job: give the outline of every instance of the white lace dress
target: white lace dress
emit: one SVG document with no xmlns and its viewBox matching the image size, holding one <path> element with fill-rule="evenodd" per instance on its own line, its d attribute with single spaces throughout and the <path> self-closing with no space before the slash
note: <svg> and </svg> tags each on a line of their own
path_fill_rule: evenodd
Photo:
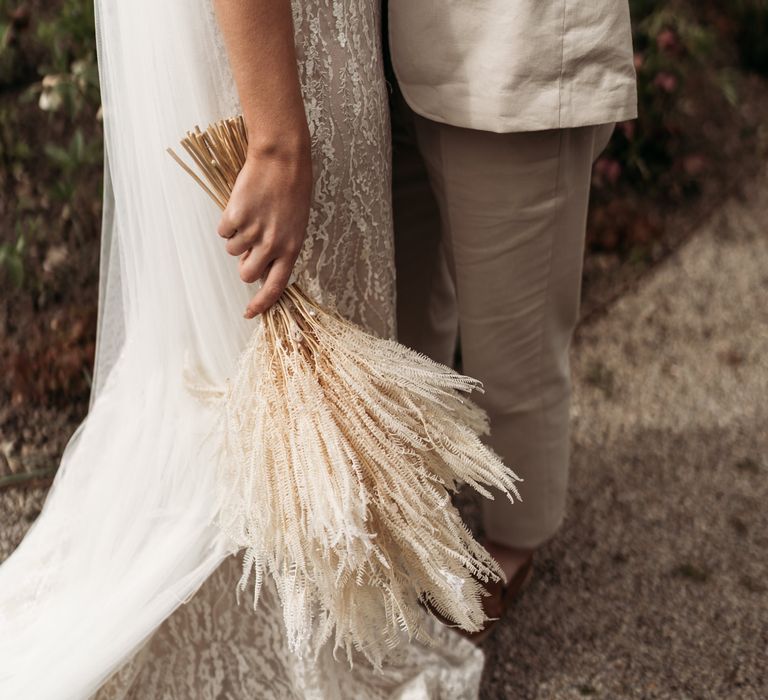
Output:
<svg viewBox="0 0 768 700">
<path fill-rule="evenodd" d="M 305 288 L 377 334 L 393 337 L 395 332 L 393 245 L 390 193 L 390 151 L 387 97 L 382 68 L 379 5 L 375 0 L 294 0 L 293 5 L 300 74 L 313 145 L 315 187 L 309 235 L 298 264 Z M 257 611 L 252 611 L 246 597 L 239 607 L 235 600 L 235 586 L 240 573 L 240 556 L 228 556 L 186 604 L 180 605 L 94 695 L 97 700 L 132 698 L 145 700 L 321 698 L 325 700 L 391 698 L 460 700 L 477 697 L 483 653 L 455 633 L 435 622 L 429 627 L 443 642 L 436 650 L 413 644 L 394 653 L 383 676 L 376 675 L 361 657 L 351 670 L 342 653 L 336 661 L 326 652 L 317 666 L 306 665 L 286 650 L 281 609 L 273 586 L 267 581 Z M 206 14 L 211 34 L 197 38 L 207 42 L 209 89 L 215 90 L 221 117 L 239 113 L 240 106 L 210 1 L 204 0 L 197 11 Z"/>
</svg>

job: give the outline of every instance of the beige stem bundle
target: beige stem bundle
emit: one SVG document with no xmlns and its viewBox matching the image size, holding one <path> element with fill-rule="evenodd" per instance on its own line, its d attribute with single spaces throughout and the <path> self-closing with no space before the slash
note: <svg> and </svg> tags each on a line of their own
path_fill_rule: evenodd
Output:
<svg viewBox="0 0 768 700">
<path fill-rule="evenodd" d="M 485 591 L 480 581 L 504 579 L 500 566 L 473 537 L 450 500 L 462 481 L 492 499 L 488 486 L 497 486 L 513 503 L 518 478 L 480 438 L 489 428 L 486 413 L 466 396 L 482 384 L 394 341 L 378 338 L 310 298 L 294 283 L 261 318 L 231 377 L 217 394 L 221 403 L 219 485 L 217 523 L 237 547 L 245 550 L 238 595 L 254 572 L 254 608 L 266 573 L 274 579 L 281 600 L 290 648 L 295 652 L 314 648 L 316 654 L 331 637 L 335 649 L 344 648 L 350 663 L 355 648 L 379 669 L 387 653 L 405 639 L 435 643 L 424 628 L 425 603 L 466 630 L 478 630 L 486 620 L 481 601 Z M 242 116 L 217 122 L 202 133 L 198 127 L 181 142 L 200 168 L 207 185 L 171 149 L 167 150 L 223 209 L 246 155 L 247 136 Z M 190 389 L 210 398 L 211 391 L 188 378 Z"/>
</svg>

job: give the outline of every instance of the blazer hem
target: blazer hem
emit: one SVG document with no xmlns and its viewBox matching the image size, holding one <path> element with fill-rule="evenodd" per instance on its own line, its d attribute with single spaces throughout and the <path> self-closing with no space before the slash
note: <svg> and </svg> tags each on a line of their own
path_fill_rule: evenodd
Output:
<svg viewBox="0 0 768 700">
<path fill-rule="evenodd" d="M 567 107 L 559 97 L 558 90 L 541 92 L 518 101 L 510 99 L 501 100 L 487 95 L 468 95 L 462 90 L 452 90 L 450 86 L 443 85 L 438 88 L 426 86 L 421 91 L 398 80 L 398 84 L 405 100 L 411 109 L 421 116 L 434 121 L 460 127 L 500 133 L 576 127 L 635 119 L 638 115 L 636 82 L 630 82 L 613 89 L 605 99 L 601 100 L 585 91 L 583 100 L 576 99 L 572 93 Z M 487 107 L 503 105 L 508 109 L 491 110 Z M 393 66 L 396 77 L 397 68 Z"/>
</svg>

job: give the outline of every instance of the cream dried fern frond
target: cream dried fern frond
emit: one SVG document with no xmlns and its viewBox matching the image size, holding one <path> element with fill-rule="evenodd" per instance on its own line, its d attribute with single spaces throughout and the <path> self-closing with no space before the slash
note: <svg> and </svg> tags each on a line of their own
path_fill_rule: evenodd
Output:
<svg viewBox="0 0 768 700">
<path fill-rule="evenodd" d="M 520 496 L 514 482 L 522 480 L 479 438 L 489 431 L 487 415 L 467 395 L 482 384 L 394 341 L 377 338 L 309 297 L 294 283 L 261 318 L 231 377 L 215 396 L 222 403 L 218 427 L 222 442 L 218 467 L 217 524 L 244 555 L 238 597 L 254 573 L 254 608 L 265 574 L 273 578 L 282 603 L 289 646 L 296 654 L 314 647 L 316 653 L 332 638 L 334 651 L 343 648 L 351 665 L 355 648 L 379 669 L 387 652 L 408 638 L 434 643 L 424 626 L 425 604 L 468 631 L 478 630 L 486 620 L 481 601 L 485 592 L 481 582 L 505 577 L 499 565 L 473 537 L 450 500 L 462 482 L 493 499 L 489 486 L 498 487 L 511 501 Z M 188 135 L 183 144 L 194 156 L 213 189 L 194 177 L 223 208 L 246 153 L 242 116 Z M 188 376 L 189 389 L 211 399 L 212 390 Z"/>
</svg>

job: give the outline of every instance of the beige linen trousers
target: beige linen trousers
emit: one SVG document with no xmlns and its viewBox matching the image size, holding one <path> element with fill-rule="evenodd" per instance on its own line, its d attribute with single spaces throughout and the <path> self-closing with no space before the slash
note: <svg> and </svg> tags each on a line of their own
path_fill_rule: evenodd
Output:
<svg viewBox="0 0 768 700">
<path fill-rule="evenodd" d="M 524 480 L 519 486 L 522 501 L 512 504 L 497 491 L 495 501 L 483 500 L 483 526 L 488 537 L 514 547 L 536 548 L 555 535 L 564 520 L 569 471 L 570 346 L 579 311 L 584 242 L 592 163 L 608 143 L 616 121 L 636 117 L 636 97 L 626 1 L 546 3 L 539 0 L 487 0 L 441 3 L 442 15 L 432 0 L 390 0 L 386 69 L 391 88 L 392 145 L 398 340 L 446 364 L 452 364 L 458 340 L 464 372 L 483 381 L 486 393 L 474 395 L 491 417 L 489 443 Z M 521 34 L 514 17 L 539 38 L 538 55 L 530 37 L 522 44 L 523 54 L 510 50 Z M 396 77 L 399 51 L 409 82 L 405 91 Z M 461 46 L 445 45 L 458 26 L 464 21 Z M 494 5 L 505 8 L 496 18 L 482 11 Z M 507 28 L 505 50 L 496 51 L 503 33 L 498 26 Z M 560 64 L 551 57 L 566 46 Z M 417 38 L 423 51 L 413 49 Z M 569 22 L 579 30 L 570 34 Z"/>
</svg>

